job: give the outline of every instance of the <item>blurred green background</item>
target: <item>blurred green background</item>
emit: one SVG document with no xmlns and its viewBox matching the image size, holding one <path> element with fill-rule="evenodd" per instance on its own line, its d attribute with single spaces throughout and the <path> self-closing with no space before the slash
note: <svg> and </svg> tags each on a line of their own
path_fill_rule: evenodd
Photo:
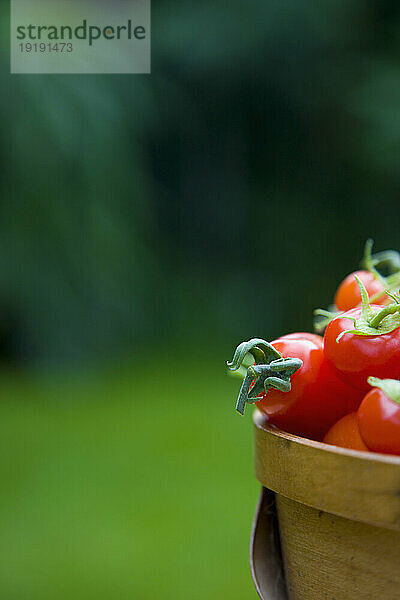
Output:
<svg viewBox="0 0 400 600">
<path fill-rule="evenodd" d="M 400 247 L 399 208 L 400 96 L 400 3 L 394 1 L 336 0 L 253 0 L 249 2 L 158 0 L 152 8 L 152 75 L 144 76 L 9 76 L 8 3 L 1 5 L 0 200 L 0 430 L 0 596 L 8 600 L 65 598 L 254 599 L 246 550 L 258 486 L 252 475 L 251 422 L 233 413 L 237 383 L 225 377 L 224 365 L 237 343 L 254 335 L 270 338 L 289 331 L 311 329 L 313 307 L 329 305 L 339 280 L 358 265 L 366 237 L 373 236 L 377 250 Z"/>
</svg>

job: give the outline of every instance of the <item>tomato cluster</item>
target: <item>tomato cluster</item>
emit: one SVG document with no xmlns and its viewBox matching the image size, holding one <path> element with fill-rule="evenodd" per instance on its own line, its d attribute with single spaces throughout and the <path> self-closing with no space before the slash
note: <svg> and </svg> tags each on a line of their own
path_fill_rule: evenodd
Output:
<svg viewBox="0 0 400 600">
<path fill-rule="evenodd" d="M 237 349 L 232 362 L 227 364 L 232 371 L 241 371 L 244 377 L 237 407 L 242 414 L 246 403 L 254 403 L 265 415 L 269 423 L 287 432 L 351 449 L 386 453 L 400 455 L 400 297 L 392 290 L 400 284 L 399 256 L 394 252 L 375 255 L 384 259 L 394 256 L 397 262 L 396 269 L 386 277 L 377 271 L 378 260 L 371 255 L 371 244 L 367 248 L 365 263 L 369 270 L 351 273 L 339 286 L 335 296 L 335 311 L 330 317 L 323 337 L 312 333 L 297 333 L 285 335 L 269 343 L 258 338 L 242 343 Z"/>
</svg>

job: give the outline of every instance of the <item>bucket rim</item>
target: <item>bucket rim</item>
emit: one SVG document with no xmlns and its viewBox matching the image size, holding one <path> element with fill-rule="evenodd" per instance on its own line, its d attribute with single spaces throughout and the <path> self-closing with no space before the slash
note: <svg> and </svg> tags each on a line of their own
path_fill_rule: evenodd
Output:
<svg viewBox="0 0 400 600">
<path fill-rule="evenodd" d="M 300 503 L 338 516 L 376 526 L 400 531 L 400 457 L 341 448 L 310 440 L 284 432 L 266 423 L 263 415 L 257 408 L 254 414 L 255 472 L 258 481 L 267 489 Z"/>
<path fill-rule="evenodd" d="M 294 434 L 288 433 L 268 423 L 265 416 L 260 410 L 256 408 L 253 414 L 253 421 L 256 427 L 284 440 L 288 440 L 294 443 L 318 449 L 335 454 L 345 456 L 349 456 L 365 461 L 397 465 L 400 467 L 400 456 L 367 451 L 349 449 L 305 438 Z"/>
</svg>

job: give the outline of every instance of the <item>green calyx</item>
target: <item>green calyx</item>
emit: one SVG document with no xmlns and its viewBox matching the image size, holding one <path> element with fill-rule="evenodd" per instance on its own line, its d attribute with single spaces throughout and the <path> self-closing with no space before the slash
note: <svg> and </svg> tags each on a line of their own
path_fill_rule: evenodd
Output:
<svg viewBox="0 0 400 600">
<path fill-rule="evenodd" d="M 390 275 L 400 272 L 400 253 L 393 250 L 382 251 L 374 254 L 372 254 L 372 250 L 374 242 L 372 239 L 368 239 L 365 245 L 364 256 L 360 266 L 372 272 L 378 268 L 383 268 L 387 270 Z"/>
<path fill-rule="evenodd" d="M 236 410 L 243 416 L 246 404 L 252 404 L 260 400 L 259 394 L 263 392 L 267 393 L 269 389 L 273 388 L 283 392 L 288 392 L 291 388 L 290 378 L 303 364 L 302 360 L 297 358 L 284 358 L 271 344 L 260 338 L 254 338 L 246 342 L 241 343 L 236 349 L 232 361 L 227 363 L 229 370 L 233 372 L 242 371 L 244 379 L 238 397 L 236 405 Z M 256 364 L 245 367 L 249 359 L 249 354 L 253 357 Z"/>
<path fill-rule="evenodd" d="M 374 275 L 375 278 L 382 283 L 384 290 L 374 295 L 370 300 L 373 303 L 384 295 L 389 291 L 397 289 L 400 285 L 400 253 L 393 250 L 383 251 L 378 253 L 372 254 L 372 249 L 374 243 L 372 239 L 368 239 L 365 245 L 364 256 L 361 265 L 367 270 Z M 377 269 L 385 269 L 388 274 L 385 278 Z"/>
<path fill-rule="evenodd" d="M 316 309 L 313 311 L 314 319 L 313 324 L 315 333 L 322 334 L 331 321 L 341 314 L 341 311 L 337 312 L 332 310 L 333 311 L 329 311 L 324 309 Z"/>
<path fill-rule="evenodd" d="M 391 379 L 380 379 L 372 376 L 368 378 L 368 382 L 372 387 L 376 387 L 380 389 L 394 402 L 400 405 L 400 381 Z"/>
<path fill-rule="evenodd" d="M 362 301 L 362 309 L 359 319 L 352 318 L 354 325 L 354 329 L 350 329 L 342 332 L 335 341 L 339 342 L 342 336 L 348 333 L 363 336 L 376 336 L 386 334 L 392 332 L 400 326 L 400 296 L 390 292 L 386 292 L 389 297 L 393 300 L 393 303 L 377 311 L 371 308 L 370 301 L 367 291 L 359 278 L 355 275 L 356 280 L 360 289 Z"/>
</svg>

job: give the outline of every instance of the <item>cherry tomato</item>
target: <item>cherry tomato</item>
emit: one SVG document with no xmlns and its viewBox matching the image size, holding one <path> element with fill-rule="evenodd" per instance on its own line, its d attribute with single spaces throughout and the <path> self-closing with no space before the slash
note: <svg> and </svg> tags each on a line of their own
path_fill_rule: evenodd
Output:
<svg viewBox="0 0 400 600">
<path fill-rule="evenodd" d="M 314 343 L 321 348 L 323 348 L 323 337 L 317 334 L 306 332 L 295 332 L 297 333 L 286 334 L 280 337 L 279 340 L 308 340 Z M 258 397 L 264 397 L 265 393 L 260 393 Z"/>
<path fill-rule="evenodd" d="M 311 341 L 315 343 L 322 348 L 323 348 L 323 337 L 317 334 L 306 332 L 301 332 L 297 333 L 293 333 L 284 335 L 279 338 L 281 340 L 294 340 L 292 339 L 299 340 L 307 340 Z"/>
<path fill-rule="evenodd" d="M 338 288 L 335 297 L 334 302 L 339 311 L 346 311 L 355 308 L 361 304 L 361 292 L 354 276 L 357 275 L 364 285 L 370 297 L 372 298 L 377 294 L 384 291 L 384 286 L 379 280 L 375 278 L 373 274 L 368 271 L 361 270 L 350 274 L 343 281 Z M 376 304 L 381 305 L 385 305 L 390 302 L 389 298 L 384 294 L 373 302 Z"/>
<path fill-rule="evenodd" d="M 329 444 L 351 449 L 368 451 L 368 448 L 361 436 L 359 428 L 357 412 L 353 412 L 343 417 L 332 426 L 323 438 L 323 442 Z"/>
<path fill-rule="evenodd" d="M 344 382 L 366 392 L 369 388 L 367 380 L 370 375 L 381 378 L 400 378 L 400 326 L 388 333 L 364 336 L 356 334 L 350 331 L 346 333 L 337 341 L 338 338 L 343 332 L 354 329 L 354 323 L 351 318 L 360 319 L 362 308 L 357 308 L 340 315 L 330 322 L 325 332 L 324 341 L 324 352 L 328 363 L 335 372 Z M 383 308 L 372 305 L 371 309 L 377 311 Z"/>
<path fill-rule="evenodd" d="M 358 410 L 358 421 L 360 432 L 368 447 L 373 451 L 377 452 L 400 455 L 400 382 L 392 380 L 384 380 L 382 383 L 383 390 L 377 387 L 368 392 L 364 398 Z M 386 392 L 385 385 L 389 385 Z"/>
<path fill-rule="evenodd" d="M 342 383 L 331 370 L 325 360 L 323 349 L 319 340 L 301 338 L 297 339 L 285 336 L 271 343 L 285 358 L 292 357 L 301 359 L 304 365 L 291 376 L 291 390 L 287 392 L 282 392 L 272 388 L 256 403 L 259 409 L 268 416 L 269 422 L 288 432 L 318 440 L 322 438 L 331 425 L 344 415 L 357 407 L 361 401 L 362 393 Z"/>
</svg>

